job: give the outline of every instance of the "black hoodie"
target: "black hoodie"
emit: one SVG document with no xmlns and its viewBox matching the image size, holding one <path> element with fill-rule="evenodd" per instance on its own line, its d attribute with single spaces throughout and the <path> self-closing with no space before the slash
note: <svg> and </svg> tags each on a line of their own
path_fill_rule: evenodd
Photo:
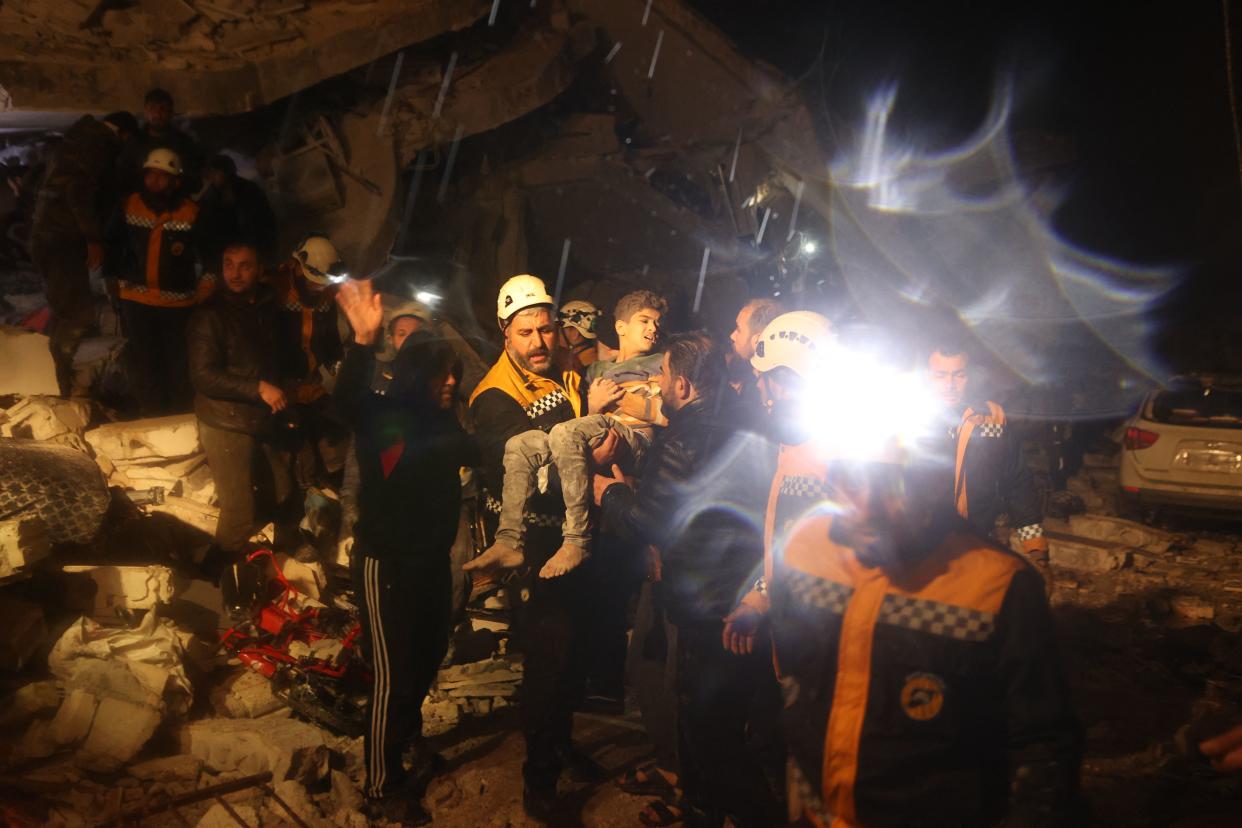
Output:
<svg viewBox="0 0 1242 828">
<path fill-rule="evenodd" d="M 461 370 L 449 345 L 431 335 L 421 332 L 411 335 L 393 362 L 393 381 L 386 396 L 371 392 L 375 355 L 373 348 L 354 345 L 347 350 L 334 393 L 355 432 L 355 446 L 361 479 L 355 537 L 366 555 L 377 558 L 399 558 L 431 567 L 449 564 L 449 551 L 457 535 L 460 506 L 460 468 L 477 462 L 477 448 L 458 422 L 453 411 L 443 411 L 430 399 L 429 386 L 440 372 Z"/>
</svg>

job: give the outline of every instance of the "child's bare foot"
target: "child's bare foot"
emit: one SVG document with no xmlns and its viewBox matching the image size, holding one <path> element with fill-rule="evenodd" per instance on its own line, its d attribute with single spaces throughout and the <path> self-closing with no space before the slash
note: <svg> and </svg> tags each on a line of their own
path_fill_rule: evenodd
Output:
<svg viewBox="0 0 1242 828">
<path fill-rule="evenodd" d="M 576 568 L 589 556 L 587 550 L 577 545 L 566 543 L 549 559 L 541 569 L 539 573 L 540 578 L 548 579 L 562 576 Z"/>
<path fill-rule="evenodd" d="M 463 565 L 463 571 L 479 571 L 486 572 L 494 570 L 513 569 L 521 566 L 525 560 L 523 552 L 503 543 L 496 542 L 477 557 Z"/>
</svg>

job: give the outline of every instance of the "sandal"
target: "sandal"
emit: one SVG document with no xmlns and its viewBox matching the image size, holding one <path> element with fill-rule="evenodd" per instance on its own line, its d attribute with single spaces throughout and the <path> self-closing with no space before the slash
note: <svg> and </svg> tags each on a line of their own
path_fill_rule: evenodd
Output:
<svg viewBox="0 0 1242 828">
<path fill-rule="evenodd" d="M 660 799 L 655 799 L 648 802 L 645 808 L 639 815 L 639 819 L 642 823 L 650 828 L 661 828 L 683 822 L 685 815 L 684 810 L 680 803 L 670 804 Z"/>
<path fill-rule="evenodd" d="M 655 763 L 650 763 L 641 767 L 626 772 L 614 782 L 618 788 L 627 793 L 638 796 L 653 796 L 665 798 L 676 795 L 678 791 L 666 778 Z"/>
</svg>

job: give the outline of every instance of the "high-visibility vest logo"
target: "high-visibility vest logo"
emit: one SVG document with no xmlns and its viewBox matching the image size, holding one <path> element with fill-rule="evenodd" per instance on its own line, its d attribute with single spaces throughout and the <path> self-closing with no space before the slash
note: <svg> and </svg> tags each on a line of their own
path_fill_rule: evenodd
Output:
<svg viewBox="0 0 1242 828">
<path fill-rule="evenodd" d="M 918 721 L 928 721 L 938 716 L 943 707 L 945 695 L 945 683 L 940 677 L 930 673 L 914 673 L 907 676 L 901 695 L 901 705 L 907 716 Z"/>
</svg>

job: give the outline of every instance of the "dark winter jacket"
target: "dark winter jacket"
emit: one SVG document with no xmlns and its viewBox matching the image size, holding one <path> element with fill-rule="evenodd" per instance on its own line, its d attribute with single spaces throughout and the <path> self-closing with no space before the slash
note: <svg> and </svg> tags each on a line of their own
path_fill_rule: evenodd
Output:
<svg viewBox="0 0 1242 828">
<path fill-rule="evenodd" d="M 438 371 L 452 366 L 456 360 L 450 347 L 432 337 L 416 333 L 407 341 L 394 365 L 394 381 L 386 395 L 375 394 L 370 387 L 376 357 L 372 348 L 353 345 L 347 351 L 334 390 L 335 401 L 355 433 L 355 447 L 359 468 L 358 519 L 353 530 L 358 546 L 370 557 L 403 559 L 417 566 L 448 567 L 450 549 L 457 535 L 460 509 L 460 468 L 478 462 L 474 441 L 464 432 L 452 411 L 440 411 L 427 398 L 426 387 Z"/>
<path fill-rule="evenodd" d="M 902 550 L 908 566 L 896 573 L 863 563 L 852 550 L 830 540 L 832 498 L 823 471 L 795 449 L 784 446 L 769 500 L 767 581 L 774 652 L 785 695 L 784 729 L 795 785 L 812 824 L 886 826 L 928 825 L 987 826 L 1002 824 L 1049 826 L 1074 824 L 1082 738 L 1057 653 L 1054 628 L 1040 577 L 1019 556 L 986 542 L 949 510 L 920 536 L 920 549 Z"/>
<path fill-rule="evenodd" d="M 190 378 L 196 390 L 195 413 L 200 420 L 217 428 L 257 435 L 266 434 L 271 428 L 271 411 L 258 394 L 258 382 L 262 380 L 275 384 L 279 383 L 275 346 L 275 310 L 270 289 L 262 284 L 249 294 L 237 294 L 224 288 L 196 310 L 189 322 L 187 333 Z"/>
<path fill-rule="evenodd" d="M 662 597 L 671 621 L 679 625 L 719 624 L 759 575 L 763 556 L 761 528 L 768 484 L 775 470 L 775 446 L 755 434 L 741 430 L 746 420 L 736 395 L 727 389 L 718 400 L 697 400 L 674 412 L 665 412 L 670 425 L 658 431 L 640 467 L 637 489 L 614 483 L 604 493 L 602 507 L 603 525 L 639 547 L 650 544 L 662 551 Z"/>
<path fill-rule="evenodd" d="M 120 140 L 110 127 L 90 116 L 84 116 L 71 126 L 53 156 L 38 194 L 32 228 L 32 245 L 80 237 L 89 243 L 102 243 L 104 236 L 104 225 L 112 210 L 115 190 L 114 170 L 116 158 L 121 150 Z"/>
</svg>

